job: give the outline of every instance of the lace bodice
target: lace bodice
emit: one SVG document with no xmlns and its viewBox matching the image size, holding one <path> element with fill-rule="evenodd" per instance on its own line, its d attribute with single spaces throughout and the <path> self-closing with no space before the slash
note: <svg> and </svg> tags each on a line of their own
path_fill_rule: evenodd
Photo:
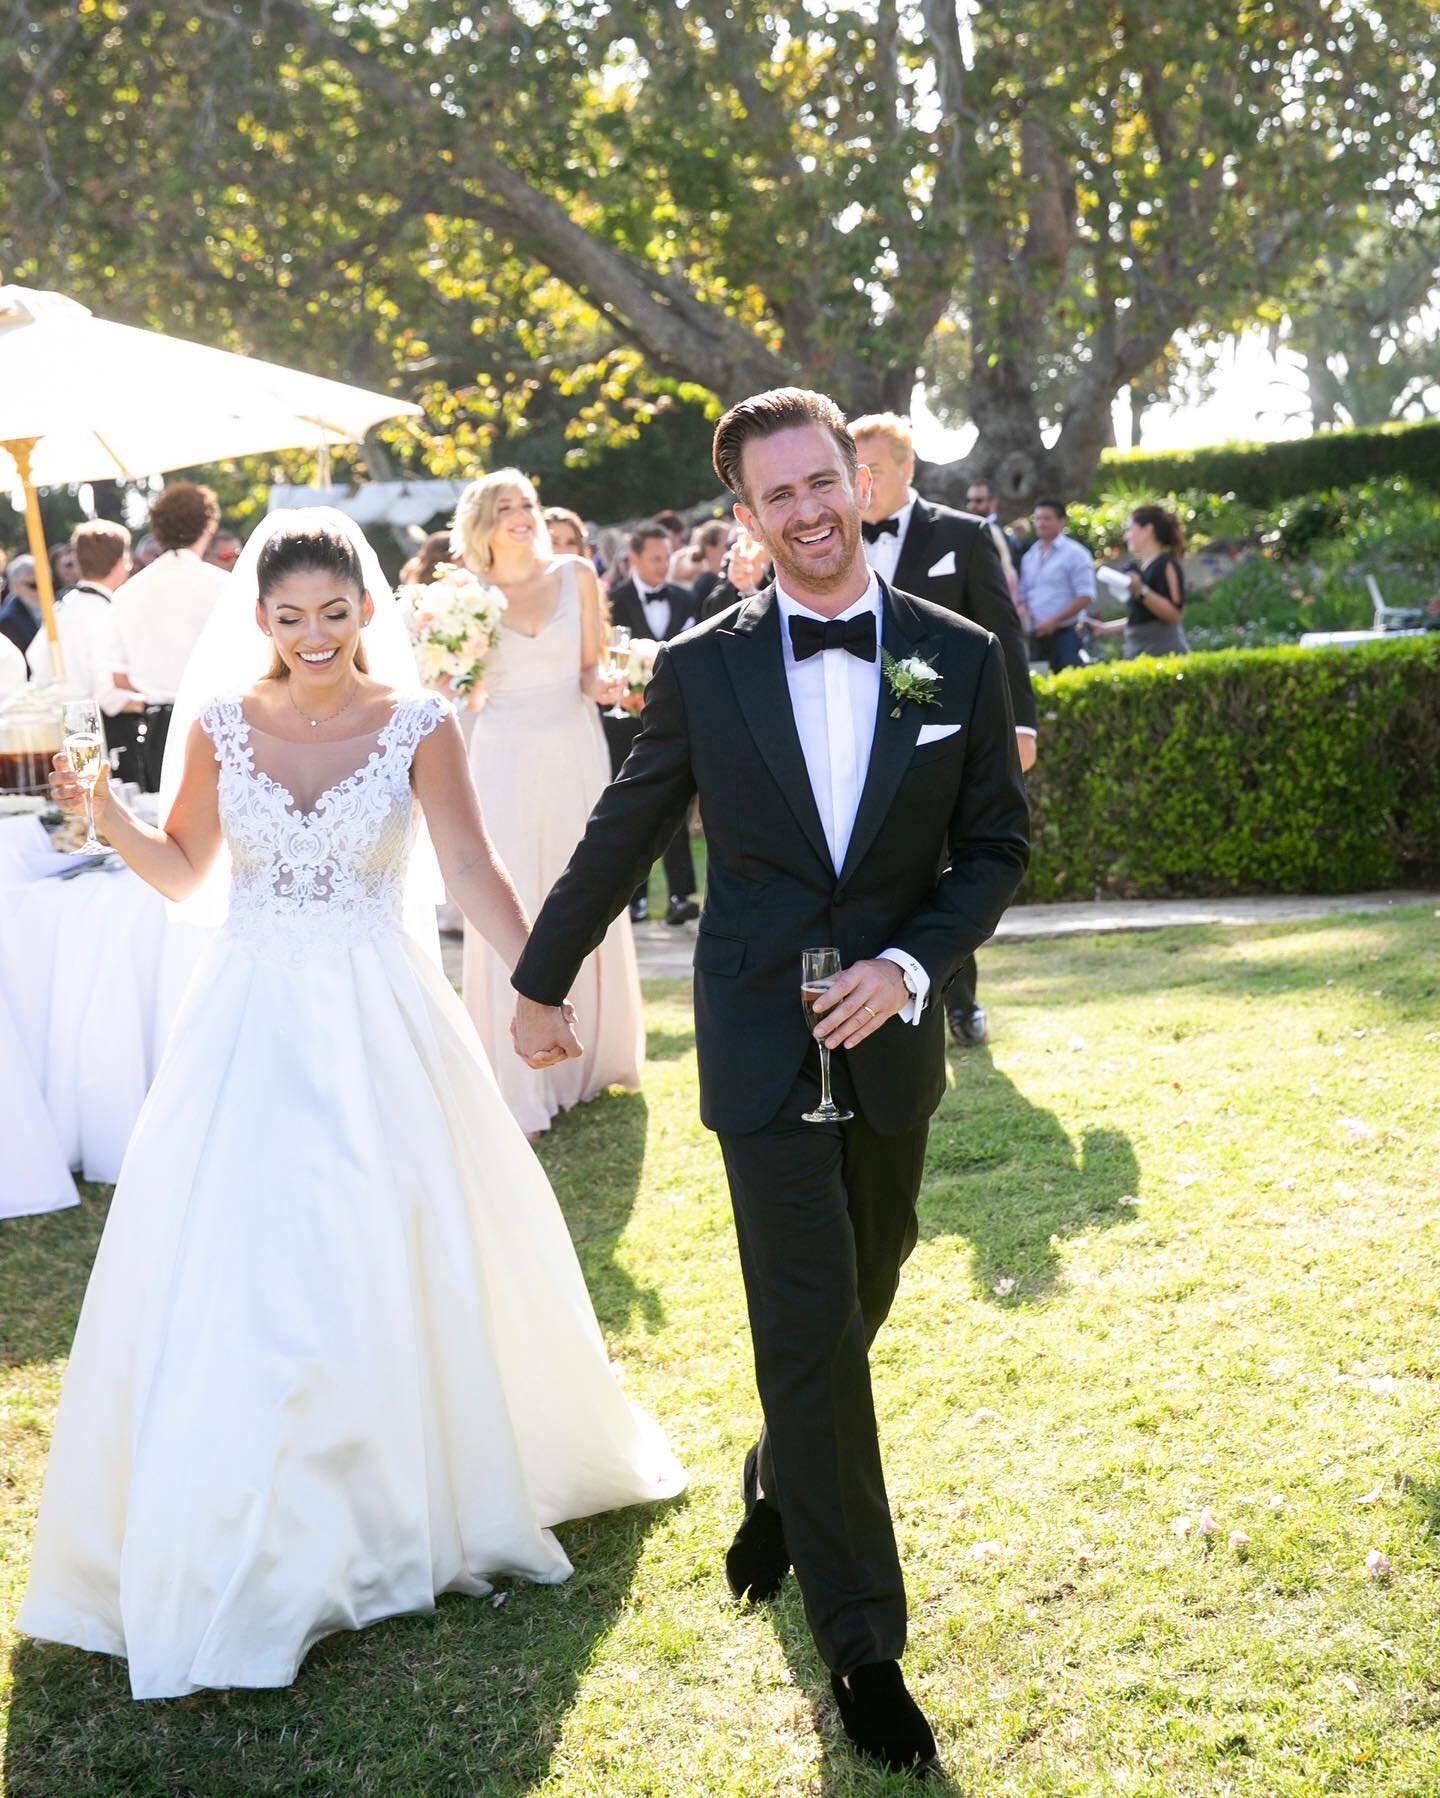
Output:
<svg viewBox="0 0 1440 1798">
<path fill-rule="evenodd" d="M 289 950 L 311 945 L 352 945 L 401 926 L 406 870 L 416 822 L 410 770 L 418 743 L 442 722 L 448 707 L 437 695 L 398 700 L 389 723 L 376 735 L 367 761 L 320 793 L 312 808 L 301 810 L 288 788 L 271 774 L 257 771 L 250 729 L 238 697 L 214 701 L 201 712 L 200 723 L 214 745 L 219 766 L 219 813 L 232 867 L 228 930 L 255 943 Z"/>
</svg>

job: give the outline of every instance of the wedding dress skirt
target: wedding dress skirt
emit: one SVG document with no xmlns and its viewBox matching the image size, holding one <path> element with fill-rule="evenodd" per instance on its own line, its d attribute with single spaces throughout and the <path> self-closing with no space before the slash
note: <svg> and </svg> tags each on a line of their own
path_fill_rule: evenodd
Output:
<svg viewBox="0 0 1440 1798">
<path fill-rule="evenodd" d="M 314 812 L 296 815 L 286 791 L 254 773 L 247 726 L 211 722 L 227 765 L 220 787 L 225 827 L 239 884 L 259 880 L 258 904 L 232 903 L 231 920 L 197 973 L 129 1148 L 81 1314 L 54 1435 L 29 1588 L 18 1624 L 25 1633 L 126 1657 L 136 1698 L 174 1696 L 200 1688 L 289 1684 L 317 1638 L 433 1604 L 435 1594 L 484 1593 L 495 1574 L 561 1582 L 572 1570 L 550 1526 L 574 1517 L 672 1495 L 684 1478 L 659 1431 L 618 1387 L 562 1215 L 541 1168 L 501 1098 L 463 1007 L 421 947 L 398 927 L 393 880 L 356 893 L 341 876 L 366 859 L 374 867 L 401 861 L 409 827 L 408 759 L 398 736 Z M 285 850 L 286 879 L 323 865 L 330 885 L 278 916 L 273 861 L 256 875 L 258 850 L 325 819 L 324 855 L 295 834 Z"/>
</svg>

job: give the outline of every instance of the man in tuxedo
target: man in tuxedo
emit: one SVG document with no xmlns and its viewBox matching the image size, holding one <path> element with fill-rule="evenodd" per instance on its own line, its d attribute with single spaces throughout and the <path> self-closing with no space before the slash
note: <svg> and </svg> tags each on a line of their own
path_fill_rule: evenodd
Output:
<svg viewBox="0 0 1440 1798">
<path fill-rule="evenodd" d="M 671 552 L 671 535 L 659 521 L 641 525 L 629 535 L 630 576 L 610 591 L 611 623 L 628 628 L 633 638 L 646 638 L 663 643 L 696 623 L 696 608 L 688 590 L 667 578 Z M 669 899 L 664 922 L 674 927 L 697 919 L 696 879 L 687 816 L 663 851 Z M 602 721 L 610 754 L 613 776 L 619 774 L 640 728 L 640 717 L 615 719 L 602 712 Z M 630 901 L 630 915 L 635 923 L 648 919 L 648 870 Z"/>
<path fill-rule="evenodd" d="M 871 470 L 872 486 L 862 525 L 867 562 L 883 577 L 902 589 L 972 620 L 997 637 L 1004 657 L 1022 771 L 1035 763 L 1037 718 L 1029 673 L 1027 640 L 1009 591 L 999 554 L 986 521 L 922 499 L 913 488 L 915 461 L 909 424 L 895 414 L 877 414 L 855 420 L 851 427 L 861 460 Z M 982 1046 L 988 1039 L 988 1021 L 977 997 L 977 969 L 973 955 L 966 958 L 946 995 L 950 1033 L 959 1046 Z"/>
<path fill-rule="evenodd" d="M 701 1118 L 719 1137 L 732 1196 L 764 1425 L 742 1468 L 745 1515 L 725 1560 L 736 1597 L 770 1598 L 793 1566 L 847 1735 L 861 1751 L 896 1769 L 929 1766 L 935 1740 L 899 1671 L 906 1635 L 906 1601 L 883 1476 L 867 1359 L 917 1235 L 916 1207 L 930 1115 L 945 1091 L 941 996 L 962 961 L 992 933 L 1028 862 L 1028 821 L 1001 646 L 986 629 L 891 587 L 865 565 L 859 527 L 871 486 L 839 409 L 821 394 L 786 388 L 741 402 L 716 427 L 715 469 L 738 498 L 737 518 L 775 560 L 775 582 L 673 642 L 658 658 L 637 743 L 540 913 L 517 970 L 516 1048 L 535 1067 L 579 1053 L 562 1004 L 577 971 L 698 792 L 710 850 L 709 876 L 694 965 Z M 802 949 L 835 946 L 843 967 L 817 1005 L 845 1122 L 808 1122 L 819 1091 L 819 1051 L 799 1005 Z M 906 662 L 924 698 L 897 693 L 895 664 Z"/>
</svg>

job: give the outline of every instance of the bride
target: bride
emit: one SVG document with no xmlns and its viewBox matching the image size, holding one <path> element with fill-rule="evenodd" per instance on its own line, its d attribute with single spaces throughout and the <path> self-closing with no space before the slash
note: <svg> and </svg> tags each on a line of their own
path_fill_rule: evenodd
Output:
<svg viewBox="0 0 1440 1798">
<path fill-rule="evenodd" d="M 135 1698 L 290 1684 L 308 1648 L 326 1633 L 432 1607 L 439 1592 L 485 1593 L 497 1573 L 559 1583 L 572 1571 L 551 1525 L 679 1491 L 684 1478 L 659 1431 L 618 1389 L 561 1214 L 543 1172 L 506 1107 L 463 1008 L 404 920 L 426 910 L 424 821 L 450 891 L 509 966 L 523 948 L 529 921 L 485 832 L 454 713 L 420 686 L 403 624 L 369 544 L 340 514 L 277 513 L 255 534 L 187 671 L 171 729 L 171 802 L 163 830 L 141 824 L 99 782 L 94 804 L 108 839 L 133 869 L 168 897 L 203 911 L 228 859 L 228 916 L 193 983 L 128 1151 L 86 1295 L 56 1423 L 21 1628 L 32 1636 L 126 1657 Z M 56 790 L 72 810 L 80 793 L 61 756 Z"/>
</svg>

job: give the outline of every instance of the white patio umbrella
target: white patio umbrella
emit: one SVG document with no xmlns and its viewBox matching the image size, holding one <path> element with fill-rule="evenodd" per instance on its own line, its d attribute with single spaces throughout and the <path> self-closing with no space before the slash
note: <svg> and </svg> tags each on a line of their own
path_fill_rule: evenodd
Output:
<svg viewBox="0 0 1440 1798">
<path fill-rule="evenodd" d="M 0 285 L 0 490 L 23 487 L 29 545 L 34 557 L 54 671 L 62 670 L 48 559 L 36 489 L 108 478 L 134 479 L 199 464 L 281 449 L 360 441 L 371 427 L 389 418 L 421 415 L 417 405 L 237 354 L 96 318 L 86 307 L 56 292 Z"/>
</svg>

